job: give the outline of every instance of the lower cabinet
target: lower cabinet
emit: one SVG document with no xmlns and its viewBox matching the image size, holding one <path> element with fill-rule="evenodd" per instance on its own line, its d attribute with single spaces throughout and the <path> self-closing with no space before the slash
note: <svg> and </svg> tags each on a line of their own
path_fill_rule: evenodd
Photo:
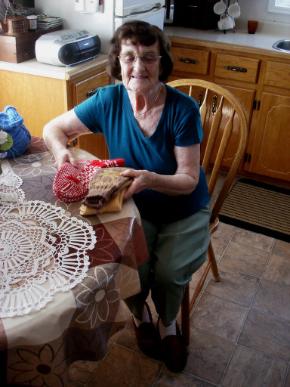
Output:
<svg viewBox="0 0 290 387">
<path fill-rule="evenodd" d="M 43 128 L 46 123 L 57 116 L 69 110 L 79 103 L 93 94 L 98 87 L 106 85 L 110 83 L 110 79 L 105 70 L 106 63 L 86 68 L 85 65 L 82 70 L 70 73 L 69 79 L 58 79 L 46 76 L 34 75 L 14 71 L 0 70 L 0 112 L 9 104 L 15 107 L 24 120 L 24 124 L 33 136 L 42 137 Z M 83 135 L 77 141 L 77 146 L 88 151 L 100 158 L 107 158 L 108 154 L 106 145 L 102 135 Z"/>
<path fill-rule="evenodd" d="M 91 96 L 96 92 L 97 88 L 110 84 L 110 79 L 105 70 L 104 70 L 96 74 L 94 74 L 85 79 L 76 80 L 73 85 L 73 104 L 76 105 L 80 103 Z M 77 146 L 93 154 L 99 158 L 103 159 L 107 159 L 109 156 L 105 140 L 103 134 L 88 134 L 80 136 L 77 140 Z"/>
<path fill-rule="evenodd" d="M 250 171 L 257 174 L 288 181 L 290 181 L 290 96 L 284 96 L 275 94 L 268 92 L 263 92 L 260 101 L 260 109 L 257 113 L 257 122 L 255 130 L 255 136 L 251 151 L 252 159 L 250 163 Z"/>
<path fill-rule="evenodd" d="M 60 114 L 68 110 L 67 85 L 65 80 L 51 78 L 3 70 L 0 70 L 0 110 L 2 111 L 6 105 L 11 105 L 15 107 L 24 120 L 24 124 L 32 135 L 42 137 L 43 126 L 50 120 Z"/>
<path fill-rule="evenodd" d="M 217 83 L 231 91 L 241 103 L 247 119 L 249 132 L 247 148 L 244 161 L 240 168 L 240 173 L 256 177 L 266 181 L 274 179 L 289 186 L 290 180 L 290 65 L 290 60 L 286 55 L 282 56 L 274 52 L 255 52 L 244 47 L 234 46 L 204 42 L 188 38 L 178 38 L 172 37 L 172 48 L 174 61 L 174 71 L 169 80 L 184 78 L 196 78 L 208 80 Z M 233 152 L 230 144 L 226 155 L 225 166 L 230 164 Z M 196 91 L 195 97 L 199 103 L 202 98 L 201 91 Z"/>
</svg>

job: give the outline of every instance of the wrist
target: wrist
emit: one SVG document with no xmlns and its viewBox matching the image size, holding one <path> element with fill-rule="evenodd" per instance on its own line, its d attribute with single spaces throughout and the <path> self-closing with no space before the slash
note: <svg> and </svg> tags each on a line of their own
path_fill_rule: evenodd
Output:
<svg viewBox="0 0 290 387">
<path fill-rule="evenodd" d="M 148 188 L 154 189 L 158 188 L 158 175 L 157 173 L 152 171 L 153 172 L 149 172 L 149 186 Z"/>
</svg>

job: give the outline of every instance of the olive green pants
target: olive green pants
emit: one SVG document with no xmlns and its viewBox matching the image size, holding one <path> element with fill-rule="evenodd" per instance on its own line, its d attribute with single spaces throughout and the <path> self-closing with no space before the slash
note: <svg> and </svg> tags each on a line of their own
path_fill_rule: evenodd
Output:
<svg viewBox="0 0 290 387">
<path fill-rule="evenodd" d="M 157 312 L 165 326 L 169 325 L 177 316 L 183 297 L 185 286 L 191 279 L 192 274 L 202 265 L 206 258 L 207 250 L 209 242 L 209 222 L 210 212 L 206 207 L 190 217 L 168 224 L 155 225 L 143 219 L 142 222 L 147 242 L 150 259 L 138 269 L 141 283 L 141 292 L 138 294 L 127 299 L 126 303 L 136 318 L 142 321 L 142 314 L 144 303 L 150 292 Z"/>
</svg>

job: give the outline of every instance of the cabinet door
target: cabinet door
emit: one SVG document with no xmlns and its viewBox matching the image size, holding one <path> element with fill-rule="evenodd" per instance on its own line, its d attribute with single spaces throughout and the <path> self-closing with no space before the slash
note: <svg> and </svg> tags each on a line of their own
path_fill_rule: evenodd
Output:
<svg viewBox="0 0 290 387">
<path fill-rule="evenodd" d="M 59 115 L 67 111 L 67 96 L 66 81 L 58 79 L 32 75 L 28 74 L 9 71 L 0 71 L 0 111 L 7 105 L 13 105 L 24 119 L 24 123 L 30 133 L 34 136 L 42 137 L 43 126 L 49 121 Z"/>
<path fill-rule="evenodd" d="M 255 133 L 255 137 L 254 146 L 252 150 L 252 159 L 249 171 L 262 175 L 285 180 L 290 182 L 290 97 L 278 95 L 272 93 L 264 92 L 262 95 L 260 109 L 257 113 L 259 117 Z"/>
<path fill-rule="evenodd" d="M 75 96 L 74 100 L 76 105 L 83 101 L 87 98 L 94 94 L 97 88 L 105 85 L 109 84 L 110 79 L 106 72 L 104 71 L 100 73 L 78 82 L 75 86 Z M 78 146 L 81 148 L 102 159 L 106 159 L 109 157 L 107 148 L 105 140 L 102 134 L 88 134 L 78 137 Z"/>
</svg>

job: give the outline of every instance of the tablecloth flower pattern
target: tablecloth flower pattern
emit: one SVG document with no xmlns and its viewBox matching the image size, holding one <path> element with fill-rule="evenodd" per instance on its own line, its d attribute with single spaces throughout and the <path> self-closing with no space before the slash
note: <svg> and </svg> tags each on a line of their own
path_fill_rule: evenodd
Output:
<svg viewBox="0 0 290 387">
<path fill-rule="evenodd" d="M 64 347 L 56 345 L 56 351 L 49 343 L 34 350 L 22 348 L 16 350 L 13 357 L 15 361 L 9 366 L 9 370 L 13 375 L 12 382 L 16 384 L 18 383 L 28 385 L 32 387 L 35 386 L 39 387 L 42 386 L 64 387 L 64 383 L 63 379 L 66 369 L 66 364 L 63 355 Z"/>
<path fill-rule="evenodd" d="M 119 267 L 116 265 L 110 268 L 105 268 L 101 266 L 97 266 L 92 269 L 85 279 L 75 290 L 77 304 L 82 306 L 81 312 L 77 314 L 76 322 L 83 324 L 89 324 L 90 328 L 95 327 L 100 324 L 109 321 L 113 321 L 113 317 L 109 318 L 110 314 L 114 308 L 114 303 L 116 309 L 120 300 L 119 290 L 115 286 L 114 277 Z"/>
<path fill-rule="evenodd" d="M 124 327 L 130 315 L 124 300 L 140 291 L 140 282 L 137 268 L 149 257 L 138 211 L 132 201 L 125 203 L 121 213 L 96 216 L 85 218 L 79 215 L 79 203 L 64 204 L 59 202 L 52 192 L 52 182 L 56 172 L 54 161 L 41 139 L 33 138 L 28 153 L 14 159 L 2 160 L 4 167 L 0 176 L 0 362 L 0 385 L 10 383 L 16 385 L 66 387 L 71 385 L 68 379 L 69 365 L 76 360 L 87 360 L 98 361 L 105 355 L 109 338 L 116 332 Z M 82 160 L 92 156 L 83 151 L 74 150 Z"/>
</svg>

